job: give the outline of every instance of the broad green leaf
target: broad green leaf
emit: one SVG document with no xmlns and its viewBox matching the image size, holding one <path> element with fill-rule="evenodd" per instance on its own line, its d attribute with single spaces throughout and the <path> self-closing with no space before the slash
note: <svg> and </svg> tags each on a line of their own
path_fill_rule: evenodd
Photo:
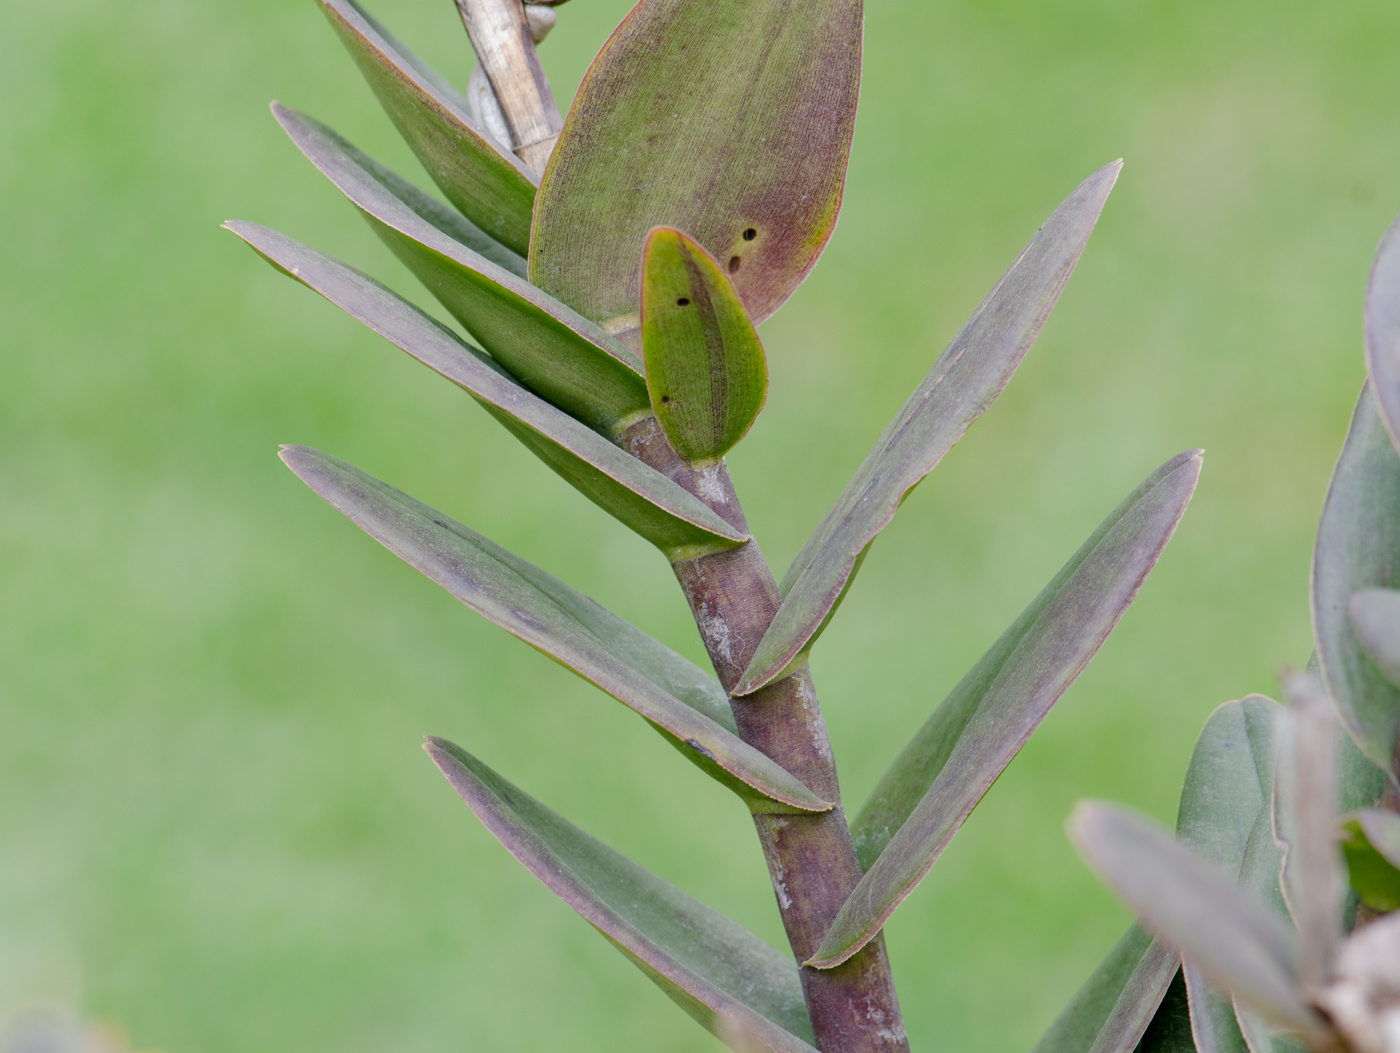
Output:
<svg viewBox="0 0 1400 1053">
<path fill-rule="evenodd" d="M 800 5 L 784 0 L 641 0 L 604 46 L 583 79 L 538 192 L 530 255 L 532 281 L 585 315 L 632 339 L 639 309 L 639 262 L 646 233 L 659 224 L 684 230 L 724 264 L 755 323 L 770 317 L 813 267 L 835 224 L 845 178 L 858 94 L 863 14 L 861 0 L 810 0 Z"/>
<path fill-rule="evenodd" d="M 1273 832 L 1274 808 L 1266 808 L 1259 816 L 1248 840 L 1239 874 L 1239 884 L 1255 893 L 1273 915 L 1291 929 L 1292 919 L 1283 898 L 1280 879 L 1283 860 L 1282 849 Z M 1272 1031 L 1259 1015 L 1235 998 L 1231 1000 L 1237 1027 L 1249 1053 L 1307 1053 L 1295 1040 Z M 1350 739 L 1343 735 L 1343 739 L 1349 744 Z"/>
<path fill-rule="evenodd" d="M 1352 595 L 1348 608 L 1352 629 L 1366 654 L 1392 685 L 1400 686 L 1400 590 L 1385 588 L 1363 589 Z"/>
<path fill-rule="evenodd" d="M 1279 724 L 1279 740 L 1273 799 L 1275 836 L 1283 848 L 1282 891 L 1299 936 L 1298 972 L 1302 985 L 1319 990 L 1329 982 L 1332 963 L 1342 936 L 1340 924 L 1344 883 L 1337 841 L 1338 788 L 1337 726 L 1333 706 L 1311 674 L 1286 673 L 1283 684 L 1289 708 Z"/>
<path fill-rule="evenodd" d="M 1138 1045 L 1158 1009 L 1179 966 L 1178 954 L 1135 924 L 1126 932 L 1033 1049 L 1032 1053 L 1121 1053 Z"/>
<path fill-rule="evenodd" d="M 1351 887 L 1358 893 L 1363 903 L 1374 910 L 1388 912 L 1400 909 L 1400 815 L 1377 809 L 1365 809 L 1344 824 L 1342 847 L 1347 863 Z"/>
<path fill-rule="evenodd" d="M 640 360 L 594 324 L 499 265 L 444 234 L 424 212 L 425 195 L 404 192 L 405 183 L 321 124 L 279 105 L 273 105 L 278 120 L 305 155 L 360 209 L 383 241 L 499 363 L 537 394 L 605 434 L 614 435 L 651 412 Z"/>
<path fill-rule="evenodd" d="M 1400 219 L 1387 230 L 1380 243 L 1369 279 L 1365 302 L 1366 361 L 1371 384 L 1383 412 L 1385 422 L 1394 443 L 1400 448 Z"/>
<path fill-rule="evenodd" d="M 442 192 L 473 224 L 522 256 L 528 251 L 532 213 L 537 181 L 529 167 L 494 143 L 470 118 L 467 101 L 440 76 L 430 69 L 353 0 L 320 0 L 321 6 L 392 121 Z"/>
<path fill-rule="evenodd" d="M 868 870 L 841 909 L 810 964 L 825 968 L 839 964 L 870 940 L 931 867 L 970 812 L 1101 645 L 1139 589 L 1174 530 L 1195 487 L 1200 467 L 1199 452 L 1190 450 L 1162 466 L 1113 511 L 1050 584 L 954 690 L 892 766 L 853 825 L 858 854 Z"/>
<path fill-rule="evenodd" d="M 1122 166 L 1115 161 L 1085 180 L 1047 221 L 983 301 L 885 431 L 788 570 L 781 585 L 783 601 L 734 694 L 748 694 L 799 666 L 841 599 L 865 550 L 893 517 L 901 502 L 999 395 L 1035 339 L 1068 280 Z"/>
<path fill-rule="evenodd" d="M 274 231 L 255 224 L 234 221 L 226 224 L 268 261 L 318 293 L 443 376 L 461 386 L 567 482 L 665 552 L 671 560 L 741 543 L 746 537 L 670 479 L 632 457 L 593 430 L 523 388 L 484 355 L 441 324 L 362 273 Z"/>
<path fill-rule="evenodd" d="M 1400 691 L 1364 653 L 1348 616 L 1348 602 L 1358 590 L 1400 587 L 1400 458 L 1388 437 L 1368 384 L 1359 397 L 1348 434 L 1330 484 L 1315 545 L 1312 574 L 1313 623 L 1320 666 L 1343 723 L 1365 755 L 1383 771 L 1391 771 L 1400 719 Z"/>
<path fill-rule="evenodd" d="M 1276 727 L 1283 713 L 1282 706 L 1259 695 L 1222 705 L 1212 714 L 1199 736 L 1186 775 L 1178 812 L 1177 835 L 1181 841 L 1228 872 L 1242 873 L 1251 836 L 1269 836 L 1270 802 L 1273 790 Z M 1191 1017 L 1194 1045 L 1198 1053 L 1248 1053 L 1230 999 L 1210 987 L 1201 971 L 1188 958 L 1183 967 Z"/>
<path fill-rule="evenodd" d="M 1153 1017 L 1136 1048 L 1135 1053 L 1195 1053 L 1191 1020 L 1188 1005 L 1189 999 L 1182 969 L 1175 974 L 1157 1011 Z"/>
<path fill-rule="evenodd" d="M 652 409 L 676 452 L 692 466 L 717 462 L 745 435 L 763 406 L 767 390 L 766 360 L 756 332 L 733 286 L 714 259 L 681 231 L 663 227 L 653 230 L 647 239 L 643 259 L 641 336 Z"/>
<path fill-rule="evenodd" d="M 780 766 L 737 736 L 724 692 L 717 681 L 592 600 L 474 531 L 345 463 L 308 447 L 284 447 L 281 457 L 300 478 L 369 535 L 478 613 L 607 692 L 645 718 L 689 759 L 742 796 L 756 810 L 824 811 L 831 807 Z"/>
<path fill-rule="evenodd" d="M 722 1038 L 736 1031 L 778 1053 L 813 1053 L 811 1028 L 794 962 L 747 930 L 594 839 L 510 783 L 458 746 L 432 737 L 424 748 L 473 812 L 510 853 L 569 906 L 604 935 L 667 994 L 707 1029 Z"/>
<path fill-rule="evenodd" d="M 1239 886 L 1229 873 L 1185 847 L 1160 828 L 1127 809 L 1099 802 L 1080 802 L 1069 820 L 1069 836 L 1091 867 L 1133 909 L 1139 911 L 1145 924 L 1182 950 L 1183 957 L 1195 963 L 1218 988 L 1230 991 L 1280 1025 L 1304 1031 L 1318 1027 L 1318 1019 L 1295 992 L 1296 935 L 1253 894 Z"/>
</svg>

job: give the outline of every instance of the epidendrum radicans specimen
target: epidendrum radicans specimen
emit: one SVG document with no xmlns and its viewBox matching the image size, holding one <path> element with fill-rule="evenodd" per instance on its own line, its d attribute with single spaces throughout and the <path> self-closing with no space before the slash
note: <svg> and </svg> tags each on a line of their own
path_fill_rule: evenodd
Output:
<svg viewBox="0 0 1400 1053">
<path fill-rule="evenodd" d="M 552 9 L 515 0 L 456 0 L 480 62 L 463 95 L 428 68 L 353 0 L 318 0 L 369 84 L 453 209 L 424 193 L 310 117 L 274 104 L 280 125 L 476 342 L 470 343 L 370 277 L 271 230 L 245 221 L 226 224 L 267 259 L 463 389 L 572 486 L 656 546 L 673 567 L 715 670 L 707 673 L 557 579 L 415 499 L 320 451 L 288 446 L 281 457 L 304 481 L 370 535 L 474 609 L 635 710 L 690 762 L 732 789 L 751 810 L 793 955 L 787 955 L 586 835 L 455 744 L 433 738 L 427 751 L 479 818 L 526 867 L 598 929 L 686 1011 L 735 1048 L 851 1053 L 908 1049 L 880 929 L 934 863 L 973 808 L 1104 641 L 1154 565 L 1190 500 L 1200 469 L 1199 450 L 1174 456 L 1129 494 L 943 702 L 891 766 L 870 800 L 848 821 L 807 658 L 875 539 L 904 499 L 1005 387 L 1064 287 L 1119 173 L 1115 162 L 1091 174 L 1042 225 L 902 407 L 779 582 L 750 535 L 723 458 L 751 425 L 766 397 L 767 369 L 755 326 L 774 313 L 813 267 L 837 220 L 855 118 L 863 20 L 862 0 L 640 0 L 599 53 L 562 120 L 533 46 L 556 20 Z"/>
<path fill-rule="evenodd" d="M 1070 834 L 1087 861 L 1157 935 L 1134 925 L 1042 1041 L 1036 1053 L 1139 1049 L 1162 1053 L 1400 1053 L 1400 451 L 1400 224 L 1398 220 L 1381 241 L 1365 301 L 1367 382 L 1362 391 L 1327 496 L 1314 550 L 1312 585 L 1315 669 L 1283 679 L 1288 709 L 1258 694 L 1218 708 L 1199 737 L 1182 794 L 1175 839 L 1128 808 L 1083 801 L 1070 819 Z"/>
</svg>

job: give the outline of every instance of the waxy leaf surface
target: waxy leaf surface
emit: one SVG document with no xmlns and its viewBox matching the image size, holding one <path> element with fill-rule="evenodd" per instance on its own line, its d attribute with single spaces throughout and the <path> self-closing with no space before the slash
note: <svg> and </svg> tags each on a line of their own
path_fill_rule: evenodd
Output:
<svg viewBox="0 0 1400 1053">
<path fill-rule="evenodd" d="M 361 210 L 381 239 L 497 361 L 537 394 L 596 429 L 611 435 L 651 412 L 640 360 L 591 322 L 506 269 L 445 234 L 425 212 L 426 195 L 403 189 L 408 185 L 321 124 L 275 104 L 276 117 L 300 149 Z"/>
<path fill-rule="evenodd" d="M 767 366 L 758 336 L 734 288 L 714 259 L 682 232 L 669 228 L 656 228 L 647 239 L 643 262 L 642 307 L 642 344 L 652 409 L 676 452 L 692 466 L 717 462 L 745 435 L 763 406 L 767 390 Z"/>
<path fill-rule="evenodd" d="M 1185 984 L 1183 971 L 1179 970 L 1173 978 L 1161 1003 L 1138 1044 L 1134 1053 L 1197 1053 L 1193 1038 L 1187 991 Z"/>
<path fill-rule="evenodd" d="M 1136 594 L 1167 543 L 1194 490 L 1200 468 L 1200 451 L 1187 451 L 1152 473 L 1102 524 L 1030 606 L 955 689 L 892 766 L 853 825 L 858 854 L 868 870 L 842 908 L 809 965 L 834 967 L 866 944 L 925 875 L 978 802 L 1104 641 Z"/>
<path fill-rule="evenodd" d="M 522 161 L 504 151 L 470 119 L 467 100 L 398 41 L 353 0 L 320 0 L 320 4 L 390 118 L 444 195 L 475 225 L 522 256 L 528 251 L 536 181 L 532 172 Z"/>
<path fill-rule="evenodd" d="M 1136 1048 L 1160 1006 L 1181 961 L 1176 951 L 1152 937 L 1136 924 L 1130 927 L 1033 1049 L 1032 1053 L 1120 1053 Z"/>
<path fill-rule="evenodd" d="M 893 517 L 904 497 L 933 469 L 953 445 L 998 396 L 1029 349 L 1068 280 L 1117 177 L 1121 164 L 1115 161 L 1085 180 L 1048 220 L 983 301 L 885 431 L 787 571 L 781 585 L 783 601 L 734 694 L 749 694 L 798 665 L 841 599 L 865 550 Z"/>
<path fill-rule="evenodd" d="M 1393 686 L 1400 686 L 1400 590 L 1384 588 L 1362 590 L 1352 595 L 1349 604 L 1350 621 L 1357 638 L 1365 652 Z"/>
<path fill-rule="evenodd" d="M 1380 244 L 1369 279 L 1365 302 L 1365 328 L 1367 368 L 1371 384 L 1381 408 L 1392 441 L 1400 448 L 1400 219 L 1388 229 Z"/>
<path fill-rule="evenodd" d="M 639 307 L 638 270 L 645 236 L 655 225 L 683 229 L 724 264 L 755 323 L 771 316 L 810 271 L 836 224 L 854 125 L 860 72 L 862 0 L 704 0 L 641 0 L 603 47 L 583 80 L 538 193 L 530 256 L 533 282 L 615 332 L 635 331 Z"/>
<path fill-rule="evenodd" d="M 738 793 L 754 808 L 823 811 L 831 807 L 785 770 L 737 736 L 724 692 L 714 678 L 574 589 L 474 531 L 346 463 L 313 449 L 285 447 L 281 457 L 301 479 L 365 532 L 472 609 L 613 696 L 648 720 L 691 761 Z"/>
<path fill-rule="evenodd" d="M 1358 893 L 1363 903 L 1375 911 L 1388 912 L 1400 909 L 1400 817 L 1394 813 L 1377 809 L 1364 809 L 1344 825 L 1342 846 L 1348 868 L 1351 887 Z"/>
<path fill-rule="evenodd" d="M 1069 836 L 1090 866 L 1133 909 L 1139 911 L 1145 924 L 1177 947 L 1216 984 L 1267 1015 L 1277 1025 L 1305 1031 L 1316 1027 L 1319 1021 L 1295 994 L 1295 934 L 1252 893 L 1238 885 L 1230 874 L 1184 846 L 1154 824 L 1127 809 L 1099 802 L 1080 802 L 1069 821 Z"/>
<path fill-rule="evenodd" d="M 1358 399 L 1349 431 L 1330 484 L 1315 545 L 1312 574 L 1313 621 L 1319 664 L 1341 720 L 1364 754 L 1383 771 L 1391 772 L 1400 720 L 1400 691 L 1365 653 L 1348 616 L 1348 602 L 1358 590 L 1400 587 L 1400 457 L 1391 443 L 1368 384 Z"/>
<path fill-rule="evenodd" d="M 225 224 L 272 264 L 315 291 L 441 375 L 463 388 L 566 481 L 670 556 L 732 546 L 746 538 L 672 480 L 630 456 L 602 436 L 519 385 L 486 356 L 431 317 L 364 274 L 266 227 L 236 221 Z"/>
<path fill-rule="evenodd" d="M 517 860 L 610 941 L 696 1020 L 720 1038 L 736 1031 L 778 1053 L 813 1053 L 811 1028 L 794 962 L 747 930 L 578 829 L 510 783 L 466 751 L 445 740 L 432 738 L 424 748 L 483 824 Z"/>
</svg>

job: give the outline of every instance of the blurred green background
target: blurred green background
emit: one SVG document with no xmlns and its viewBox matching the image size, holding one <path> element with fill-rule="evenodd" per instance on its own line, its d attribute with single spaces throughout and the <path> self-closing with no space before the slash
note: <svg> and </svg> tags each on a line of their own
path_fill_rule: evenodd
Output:
<svg viewBox="0 0 1400 1053">
<path fill-rule="evenodd" d="M 301 158 L 265 111 L 271 97 L 311 112 L 414 179 L 427 183 L 310 0 L 6 0 L 0 7 L 0 908 L 0 1016 L 37 1003 L 75 1004 L 164 1053 L 718 1050 L 714 1043 L 481 830 L 417 748 L 425 732 L 452 737 L 581 826 L 784 946 L 748 815 L 630 713 L 462 608 L 357 532 L 278 464 L 278 442 L 318 445 L 440 507 L 569 581 L 699 661 L 704 657 L 665 562 L 549 473 L 459 392 L 257 260 L 217 223 L 232 216 L 266 222 L 426 299 L 334 189 Z M 1400 104 L 1394 72 L 1400 8 L 1382 3 L 871 0 L 862 106 L 843 217 L 821 265 L 764 332 L 773 377 L 768 409 L 730 464 L 770 561 L 784 567 L 898 406 L 1005 265 L 1082 176 L 1121 154 L 1128 165 L 1062 303 L 1004 398 L 916 493 L 881 539 L 814 660 L 849 804 L 855 807 L 934 705 L 1128 489 L 1181 448 L 1207 447 L 1204 481 L 1177 537 L 1123 625 L 886 929 L 915 1050 L 1027 1050 L 1127 922 L 1071 853 L 1061 821 L 1079 796 L 1118 797 L 1169 821 L 1196 730 L 1220 701 L 1276 687 L 1278 667 L 1308 659 L 1308 554 L 1327 479 L 1362 377 L 1360 304 L 1373 247 L 1400 204 Z M 372 10 L 459 84 L 471 54 L 449 0 L 377 0 Z M 541 53 L 565 100 L 628 0 L 576 0 Z"/>
</svg>

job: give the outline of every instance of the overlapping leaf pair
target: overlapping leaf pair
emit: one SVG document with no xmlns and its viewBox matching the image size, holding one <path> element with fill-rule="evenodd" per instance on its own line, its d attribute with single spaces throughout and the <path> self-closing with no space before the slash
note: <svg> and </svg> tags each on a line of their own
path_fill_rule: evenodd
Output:
<svg viewBox="0 0 1400 1053">
<path fill-rule="evenodd" d="M 1137 934 L 1118 948 L 1038 1047 L 1039 1053 L 1128 1048 L 1207 1053 L 1260 1053 L 1297 1049 L 1389 1053 L 1400 1048 L 1400 913 L 1400 842 L 1400 750 L 1400 426 L 1400 220 L 1382 239 L 1365 301 L 1368 374 L 1329 490 L 1313 558 L 1313 610 L 1318 666 L 1326 692 L 1309 677 L 1294 675 L 1287 682 L 1293 713 L 1259 699 L 1222 707 L 1206 726 L 1187 777 L 1176 841 L 1127 809 L 1082 804 L 1070 822 L 1071 836 L 1094 868 L 1170 945 L 1183 951 L 1188 1030 L 1167 1026 L 1177 1008 L 1166 986 L 1170 968 L 1129 964 L 1147 938 Z M 1224 743 L 1237 754 L 1230 765 L 1205 766 L 1197 762 Z M 1357 909 L 1375 920 L 1343 939 L 1343 915 Z M 1226 731 L 1226 712 L 1251 705 L 1249 729 Z M 1350 877 L 1352 904 L 1344 911 L 1340 840 Z M 1202 800 L 1209 805 L 1209 823 L 1194 814 Z M 1156 1011 L 1155 1033 L 1143 1026 Z"/>
<path fill-rule="evenodd" d="M 815 263 L 837 219 L 853 125 L 860 66 L 861 0 L 814 0 L 799 10 L 784 0 L 641 0 L 590 67 L 542 179 L 472 120 L 469 103 L 351 0 L 320 2 L 391 118 L 456 212 L 408 183 L 311 118 L 274 103 L 277 121 L 480 347 L 361 272 L 255 223 L 226 224 L 264 257 L 463 389 L 563 479 L 681 565 L 749 544 L 748 534 L 681 481 L 715 467 L 751 424 L 766 398 L 766 366 L 755 326 L 780 306 Z M 806 965 L 831 970 L 862 950 L 930 868 L 986 791 L 1103 643 L 1153 567 L 1190 500 L 1200 469 L 1200 451 L 1186 451 L 1157 469 L 1107 519 L 951 693 L 893 764 L 851 828 L 863 875 Z M 834 805 L 743 738 L 720 681 L 555 578 L 417 500 L 324 453 L 294 445 L 282 458 L 306 482 L 366 532 L 466 604 L 638 712 L 693 763 L 732 789 L 757 813 L 822 814 Z M 893 420 L 782 579 L 780 604 L 732 693 L 750 696 L 802 668 L 877 536 L 909 494 L 999 394 L 1031 346 L 1072 272 L 1119 172 L 1114 162 L 1084 180 L 1017 257 Z M 735 1044 L 808 1052 L 815 1041 L 796 962 L 574 828 L 455 745 L 432 739 L 427 750 L 466 801 L 505 846 L 703 1024 Z M 1119 957 L 1145 973 L 1133 982 L 1149 993 L 1169 981 L 1176 959 L 1132 934 Z M 631 454 L 628 438 L 654 418 L 685 471 L 664 474 Z"/>
</svg>

